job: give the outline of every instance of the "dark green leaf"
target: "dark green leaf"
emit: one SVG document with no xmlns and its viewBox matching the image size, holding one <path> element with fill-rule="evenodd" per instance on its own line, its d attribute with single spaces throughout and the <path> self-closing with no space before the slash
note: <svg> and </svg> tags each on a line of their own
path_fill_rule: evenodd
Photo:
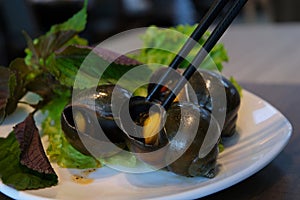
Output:
<svg viewBox="0 0 300 200">
<path fill-rule="evenodd" d="M 47 63 L 48 67 L 51 72 L 61 84 L 71 87 L 74 86 L 75 77 L 77 78 L 79 85 L 75 85 L 80 88 L 85 88 L 93 86 L 99 82 L 106 82 L 116 83 L 119 78 L 127 72 L 132 69 L 136 66 L 140 64 L 140 62 L 122 55 L 117 54 L 106 49 L 100 48 L 93 48 L 86 46 L 73 45 L 55 53 L 55 56 L 48 58 Z M 136 80 L 137 82 L 143 78 L 140 73 Z M 149 74 L 149 71 L 145 70 L 143 74 Z M 77 71 L 80 70 L 80 73 Z"/>
<path fill-rule="evenodd" d="M 87 16 L 87 8 L 88 0 L 85 0 L 84 3 L 83 8 L 77 13 L 72 17 L 65 22 L 61 24 L 55 25 L 52 26 L 50 30 L 47 34 L 48 35 L 59 32 L 64 31 L 70 31 L 70 30 L 78 32 L 84 30 L 86 24 Z"/>
<path fill-rule="evenodd" d="M 27 118 L 25 120 L 14 127 L 14 132 L 18 141 L 20 145 L 20 163 L 25 166 L 31 169 L 40 173 L 49 174 L 55 174 L 55 173 L 44 151 L 37 127 L 36 126 L 33 118 L 33 114 L 29 114 Z"/>
<path fill-rule="evenodd" d="M 6 108 L 8 100 L 10 96 L 10 82 L 11 82 L 12 78 L 13 75 L 9 69 L 4 67 L 0 67 L 0 123 L 3 121 L 6 115 Z M 13 84 L 11 84 L 12 85 L 11 87 L 13 87 Z"/>
<path fill-rule="evenodd" d="M 24 168 L 23 173 L 22 171 L 20 172 L 13 173 L 11 176 L 2 178 L 4 183 L 15 188 L 18 190 L 24 190 L 39 189 L 49 187 L 57 184 L 54 177 L 51 175 L 45 175 L 39 176 L 41 175 L 35 175 L 35 173 L 32 173 L 32 175 L 29 169 Z"/>
<path fill-rule="evenodd" d="M 45 67 L 45 63 L 48 58 L 53 54 L 53 52 L 63 47 L 71 44 L 75 44 L 86 45 L 87 41 L 78 37 L 78 33 L 84 30 L 86 24 L 87 14 L 87 0 L 85 0 L 83 8 L 67 21 L 63 23 L 52 26 L 50 30 L 45 34 L 34 40 L 31 39 L 26 33 L 24 34 L 27 42 L 28 47 L 25 52 L 27 54 L 25 59 L 27 65 L 32 66 L 36 68 L 41 68 Z"/>
<path fill-rule="evenodd" d="M 43 99 L 37 103 L 39 104 L 34 105 L 30 105 L 37 109 L 39 109 L 46 105 L 49 102 L 55 98 L 59 97 L 61 93 L 65 93 L 71 90 L 68 88 L 62 85 L 56 80 L 54 76 L 49 73 L 42 73 L 29 83 L 28 83 L 26 87 L 28 91 L 32 92 L 39 95 L 39 96 Z"/>
<path fill-rule="evenodd" d="M 23 59 L 19 58 L 17 58 L 11 62 L 9 68 L 0 67 L 0 78 L 1 76 L 0 83 L 0 123 L 4 118 L 4 117 L 12 113 L 16 108 L 19 100 L 24 96 L 27 91 L 25 87 L 29 79 L 30 75 L 32 72 L 25 64 Z"/>
<path fill-rule="evenodd" d="M 20 145 L 15 136 L 15 132 L 11 132 L 6 138 L 0 138 L 0 177 L 3 183 L 15 188 L 19 190 L 36 189 L 43 188 L 51 186 L 56 185 L 58 181 L 56 174 L 50 173 L 40 173 L 29 168 L 25 166 L 20 163 L 20 156 L 21 154 Z"/>
<path fill-rule="evenodd" d="M 7 103 L 6 109 L 6 113 L 7 115 L 15 111 L 15 110 L 20 99 L 25 95 L 27 91 L 26 86 L 34 77 L 34 70 L 26 65 L 23 58 L 17 58 L 11 62 L 9 68 L 13 75 L 11 76 L 9 89 L 10 87 L 10 96 Z"/>
</svg>

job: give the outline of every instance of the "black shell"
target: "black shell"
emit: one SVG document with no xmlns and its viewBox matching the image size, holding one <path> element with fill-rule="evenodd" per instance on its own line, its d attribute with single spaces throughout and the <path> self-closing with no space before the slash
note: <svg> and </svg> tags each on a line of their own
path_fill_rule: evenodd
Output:
<svg viewBox="0 0 300 200">
<path fill-rule="evenodd" d="M 226 78 L 215 72 L 206 70 L 199 70 L 190 78 L 189 82 L 192 88 L 186 87 L 180 92 L 185 94 L 181 96 L 181 100 L 186 101 L 191 101 L 195 104 L 195 100 L 192 98 L 190 90 L 193 89 L 195 92 L 197 98 L 196 101 L 200 106 L 212 112 L 213 108 L 212 103 L 214 102 L 215 107 L 219 107 L 217 112 L 224 112 L 225 116 L 225 120 L 222 131 L 222 137 L 227 137 L 232 136 L 235 132 L 237 116 L 240 105 L 240 96 L 237 90 L 233 84 Z M 165 87 L 163 87 L 161 93 L 154 97 L 158 101 L 163 101 L 166 96 L 170 93 L 170 90 Z M 154 82 L 158 80 L 161 76 L 165 72 L 166 68 L 161 68 L 156 72 L 152 75 L 150 82 Z M 167 82 L 167 87 L 171 87 L 177 82 L 175 80 Z M 148 90 L 149 92 L 153 88 L 154 84 L 149 84 Z M 215 99 L 212 101 L 212 93 Z M 175 79 L 177 78 L 174 74 L 173 76 Z M 222 97 L 225 93 L 226 97 Z M 226 104 L 223 103 L 226 99 Z"/>
<path fill-rule="evenodd" d="M 168 153 L 166 156 L 167 157 L 174 152 L 186 149 L 180 157 L 175 161 L 168 165 L 167 169 L 179 175 L 188 176 L 202 176 L 211 178 L 215 176 L 216 172 L 216 162 L 218 154 L 218 145 L 219 139 L 218 137 L 210 148 L 207 154 L 200 158 L 199 157 L 199 152 L 202 145 L 208 145 L 203 143 L 205 138 L 208 133 L 208 128 L 210 125 L 210 131 L 209 134 L 215 134 L 220 137 L 220 131 L 219 126 L 216 120 L 212 118 L 210 112 L 200 107 L 187 102 L 182 103 L 173 103 L 169 110 L 167 112 L 167 118 L 165 126 L 166 132 L 170 143 Z M 183 137 L 175 137 L 176 134 L 181 134 L 181 130 L 185 131 L 186 127 L 180 130 L 179 128 L 180 124 L 184 126 L 197 127 L 195 135 L 187 133 L 183 133 Z"/>
<path fill-rule="evenodd" d="M 216 94 L 214 101 L 214 103 L 219 103 L 219 107 L 222 107 L 223 102 L 218 102 L 218 90 L 222 91 L 222 88 L 225 88 L 226 102 L 225 107 L 226 105 L 226 112 L 224 126 L 223 124 L 222 136 L 227 137 L 232 136 L 235 132 L 237 118 L 238 112 L 240 105 L 240 97 L 239 93 L 235 87 L 228 79 L 223 76 L 212 71 L 204 70 L 200 70 L 199 73 L 195 73 L 191 78 L 189 82 L 193 88 L 196 92 L 199 105 L 205 108 L 211 112 L 213 108 L 212 103 L 212 99 L 211 94 Z M 199 86 L 203 84 L 205 78 L 205 83 L 204 87 Z M 200 85 L 199 82 L 203 82 Z M 211 84 L 207 84 L 210 82 Z M 222 99 L 222 97 L 219 98 Z"/>
<path fill-rule="evenodd" d="M 66 137 L 70 144 L 82 153 L 90 155 L 92 150 L 102 156 L 110 155 L 116 152 L 109 147 L 109 143 L 113 143 L 121 147 L 125 146 L 124 132 L 120 129 L 112 115 L 112 111 L 111 96 L 114 89 L 114 98 L 129 99 L 132 94 L 119 86 L 110 84 L 112 85 L 102 85 L 95 88 L 90 88 L 78 93 L 77 98 L 73 99 L 73 102 L 65 107 L 61 116 L 61 121 L 62 129 Z M 80 131 L 76 128 L 73 114 L 79 112 L 83 117 L 85 121 L 85 131 Z M 104 136 L 101 132 L 99 126 L 104 131 Z M 83 145 L 82 138 L 85 141 Z M 88 144 L 88 150 L 86 147 Z"/>
<path fill-rule="evenodd" d="M 155 112 L 161 113 L 160 106 L 153 102 L 146 101 L 144 97 L 139 97 L 138 96 L 131 98 L 128 102 L 129 107 L 127 106 L 123 106 L 120 112 L 120 116 L 124 116 L 121 119 L 123 126 L 122 125 L 123 130 L 127 133 L 126 142 L 128 147 L 131 152 L 136 153 L 137 157 L 142 161 L 153 166 L 153 167 L 160 168 L 164 165 L 164 156 L 165 152 L 158 150 L 165 146 L 168 142 L 166 135 L 163 129 L 158 133 L 157 140 L 156 144 L 146 144 L 143 135 L 140 130 L 138 130 L 128 122 L 126 116 L 124 119 L 125 113 L 129 111 L 130 116 L 129 120 L 139 127 L 143 127 L 143 124 L 146 118 L 149 117 L 149 110 L 153 105 L 155 108 Z"/>
<path fill-rule="evenodd" d="M 216 172 L 215 170 L 218 151 L 218 145 L 220 134 L 219 126 L 217 122 L 208 111 L 195 104 L 189 102 L 179 103 L 173 103 L 166 113 L 159 111 L 160 106 L 156 103 L 147 101 L 142 97 L 134 97 L 129 102 L 129 108 L 130 116 L 135 123 L 139 125 L 142 125 L 141 121 L 145 119 L 151 106 L 158 106 L 157 110 L 166 120 L 162 130 L 157 133 L 158 134 L 157 141 L 152 144 L 146 144 L 144 139 L 138 131 L 137 131 L 129 125 L 124 127 L 127 133 L 134 133 L 134 136 L 128 135 L 127 138 L 127 143 L 130 151 L 137 153 L 139 159 L 157 168 L 167 168 L 168 170 L 180 175 L 187 176 L 197 176 L 214 177 Z M 211 124 L 212 130 L 217 132 L 218 138 L 203 158 L 199 158 L 199 152 L 210 124 Z M 124 106 L 120 113 L 126 112 L 126 106 Z M 182 128 L 179 130 L 180 124 Z"/>
</svg>

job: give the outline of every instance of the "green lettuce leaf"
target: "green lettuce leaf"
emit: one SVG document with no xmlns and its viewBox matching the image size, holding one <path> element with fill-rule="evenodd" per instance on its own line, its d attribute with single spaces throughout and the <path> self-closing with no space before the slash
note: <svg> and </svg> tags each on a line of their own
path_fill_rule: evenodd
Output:
<svg viewBox="0 0 300 200">
<path fill-rule="evenodd" d="M 103 158 L 99 158 L 99 159 L 103 164 L 111 166 L 120 166 L 124 167 L 133 168 L 136 166 L 138 161 L 134 154 L 130 154 L 127 152 L 125 152 L 121 151 L 121 152 L 110 157 Z"/>
<path fill-rule="evenodd" d="M 143 42 L 143 47 L 139 53 L 130 55 L 130 57 L 134 58 L 144 63 L 158 63 L 164 65 L 169 65 L 175 56 L 179 51 L 188 38 L 196 27 L 196 25 L 192 26 L 188 25 L 179 25 L 179 26 L 168 28 L 170 29 L 164 29 L 153 26 L 149 27 L 146 31 L 141 38 Z M 209 58 L 204 60 L 200 67 L 206 69 L 215 69 L 217 68 L 220 72 L 223 68 L 223 62 L 227 62 L 228 58 L 227 53 L 222 43 L 218 43 L 212 50 L 209 54 Z M 206 32 L 203 37 L 199 41 L 199 45 L 195 46 L 185 60 L 180 66 L 182 68 L 186 68 L 195 56 L 210 34 L 209 32 Z"/>
</svg>

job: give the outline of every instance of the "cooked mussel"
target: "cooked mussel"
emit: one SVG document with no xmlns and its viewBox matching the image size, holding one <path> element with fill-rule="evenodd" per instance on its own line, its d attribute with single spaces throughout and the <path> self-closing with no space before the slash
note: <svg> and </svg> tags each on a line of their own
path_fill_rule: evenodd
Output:
<svg viewBox="0 0 300 200">
<path fill-rule="evenodd" d="M 131 93 L 117 85 L 109 84 L 111 85 L 103 85 L 96 87 L 86 89 L 78 93 L 71 103 L 64 108 L 61 117 L 61 121 L 62 129 L 67 139 L 71 145 L 84 154 L 97 156 L 109 156 L 117 152 L 125 146 L 124 132 L 119 127 L 116 122 L 118 117 L 112 115 L 112 106 L 111 99 L 114 94 L 114 98 L 122 101 L 131 97 Z"/>
<path fill-rule="evenodd" d="M 202 107 L 213 113 L 218 116 L 225 115 L 225 119 L 219 121 L 223 124 L 222 134 L 221 132 L 222 137 L 226 137 L 231 136 L 235 133 L 237 117 L 238 112 L 240 105 L 240 96 L 237 90 L 233 84 L 226 78 L 215 72 L 206 70 L 199 70 L 189 79 L 190 87 L 186 86 L 178 95 L 178 100 L 187 101 L 191 101 L 195 104 L 195 99 L 190 96 L 192 89 L 196 95 L 196 102 Z M 177 76 L 173 75 L 173 80 L 171 79 L 166 85 L 162 87 L 160 93 L 154 97 L 158 101 L 163 101 L 166 96 L 170 94 L 171 90 L 168 88 L 172 88 L 176 83 Z M 153 82 L 154 83 L 158 81 L 165 72 L 167 68 L 161 68 L 153 74 L 150 81 L 153 84 L 149 84 L 148 91 L 151 91 L 154 86 Z M 178 78 L 180 73 L 178 70 Z"/>
<path fill-rule="evenodd" d="M 212 71 L 204 70 L 200 70 L 199 73 L 195 73 L 190 79 L 190 83 L 197 95 L 198 102 L 200 106 L 202 106 L 211 112 L 214 108 L 215 105 L 219 109 L 215 112 L 223 113 L 224 107 L 226 108 L 225 119 L 221 135 L 224 137 L 228 137 L 233 135 L 236 130 L 236 124 L 238 112 L 240 105 L 240 94 L 236 88 L 228 79 L 221 75 Z M 199 82 L 205 80 L 205 88 L 200 86 Z M 221 95 L 225 88 L 225 99 Z M 226 103 L 220 101 L 220 99 L 224 99 Z"/>
<path fill-rule="evenodd" d="M 167 117 L 165 127 L 167 135 L 170 145 L 166 157 L 174 157 L 170 156 L 175 152 L 182 151 L 182 155 L 173 162 L 168 165 L 167 169 L 179 175 L 190 176 L 202 176 L 210 178 L 214 177 L 216 174 L 216 162 L 218 154 L 218 144 L 220 136 L 220 130 L 217 122 L 207 110 L 188 102 L 174 102 L 167 112 Z M 196 127 L 195 134 L 192 134 L 194 128 Z M 190 129 L 187 132 L 186 129 Z"/>
<path fill-rule="evenodd" d="M 127 134 L 126 140 L 128 148 L 132 152 L 134 152 L 137 157 L 144 162 L 153 166 L 153 167 L 160 168 L 164 167 L 164 155 L 165 151 L 163 149 L 168 142 L 164 129 L 162 129 L 164 120 L 164 110 L 161 109 L 161 106 L 153 102 L 146 101 L 144 97 L 135 96 L 128 100 L 127 105 L 123 106 L 122 107 L 120 112 L 122 128 Z"/>
<path fill-rule="evenodd" d="M 209 112 L 195 104 L 188 102 L 178 103 L 180 102 L 173 103 L 171 107 L 166 112 L 162 111 L 159 105 L 155 103 L 146 101 L 143 97 L 134 97 L 129 102 L 129 110 L 130 116 L 134 123 L 142 128 L 137 130 L 129 124 L 124 127 L 126 133 L 133 133 L 133 135 L 129 135 L 127 139 L 129 149 L 136 154 L 139 159 L 157 168 L 165 168 L 177 174 L 185 176 L 196 176 L 215 177 L 216 160 L 218 153 L 218 143 L 220 135 L 219 125 Z M 212 140 L 204 144 L 204 140 L 207 135 L 212 133 L 218 137 L 212 143 Z M 126 106 L 125 105 L 121 111 L 121 116 L 125 116 Z M 144 128 L 145 124 L 150 126 Z M 153 111 L 149 112 L 150 108 Z"/>
</svg>

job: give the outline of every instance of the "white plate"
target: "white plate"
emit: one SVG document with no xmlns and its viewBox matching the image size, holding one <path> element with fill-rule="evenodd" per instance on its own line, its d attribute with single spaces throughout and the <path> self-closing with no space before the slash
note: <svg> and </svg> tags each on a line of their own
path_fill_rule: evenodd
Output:
<svg viewBox="0 0 300 200">
<path fill-rule="evenodd" d="M 211 179 L 201 178 L 188 178 L 175 175 L 171 172 L 159 171 L 143 174 L 128 174 L 116 171 L 106 167 L 101 168 L 91 174 L 90 177 L 95 179 L 93 183 L 86 185 L 74 183 L 71 179 L 72 174 L 80 174 L 80 170 L 72 170 L 64 169 L 54 166 L 59 178 L 59 184 L 54 187 L 44 189 L 29 191 L 17 191 L 5 185 L 0 182 L 0 191 L 9 196 L 15 199 L 73 199 L 151 199 L 190 199 L 202 197 L 216 192 L 229 187 L 245 179 L 260 170 L 274 159 L 286 145 L 291 135 L 292 129 L 291 125 L 287 119 L 276 109 L 270 104 L 258 97 L 244 90 L 239 116 L 238 125 L 238 134 L 231 138 L 225 141 L 226 148 L 220 155 L 218 161 L 220 168 L 219 174 L 215 178 Z M 21 120 L 23 112 L 20 110 L 16 114 L 6 121 L 6 125 L 0 126 L 0 136 L 5 136 L 15 122 L 13 119 Z"/>
</svg>

